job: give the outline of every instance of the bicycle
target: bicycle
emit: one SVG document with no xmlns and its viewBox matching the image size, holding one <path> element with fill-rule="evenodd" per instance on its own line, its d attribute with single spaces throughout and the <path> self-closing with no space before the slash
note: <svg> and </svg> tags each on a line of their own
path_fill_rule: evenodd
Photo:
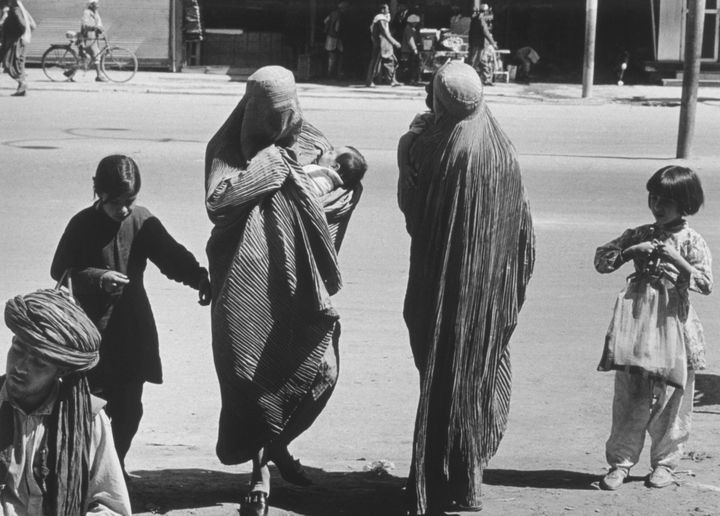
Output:
<svg viewBox="0 0 720 516">
<path fill-rule="evenodd" d="M 138 63 L 137 58 L 133 52 L 125 48 L 117 46 L 110 46 L 106 36 L 100 35 L 93 39 L 86 39 L 74 31 L 68 31 L 65 36 L 69 41 L 65 44 L 52 44 L 43 54 L 41 64 L 44 73 L 53 82 L 70 81 L 77 70 L 87 71 L 90 67 L 94 67 L 99 63 L 100 69 L 105 77 L 112 82 L 123 83 L 133 79 L 138 69 Z M 93 41 L 97 42 L 100 47 L 99 51 L 94 57 L 85 49 Z"/>
</svg>

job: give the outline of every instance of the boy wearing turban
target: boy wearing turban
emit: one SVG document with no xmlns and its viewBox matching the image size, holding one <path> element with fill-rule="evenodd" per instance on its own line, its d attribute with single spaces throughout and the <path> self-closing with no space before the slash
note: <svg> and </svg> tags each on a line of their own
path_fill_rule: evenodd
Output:
<svg viewBox="0 0 720 516">
<path fill-rule="evenodd" d="M 0 504 L 2 514 L 10 516 L 31 515 L 75 516 L 100 512 L 105 515 L 131 515 L 129 498 L 113 443 L 109 422 L 98 399 L 91 396 L 85 375 L 98 361 L 100 333 L 82 310 L 63 294 L 54 290 L 44 290 L 13 298 L 6 303 L 4 315 L 6 325 L 14 334 L 6 362 L 6 376 L 0 378 Z"/>
</svg>

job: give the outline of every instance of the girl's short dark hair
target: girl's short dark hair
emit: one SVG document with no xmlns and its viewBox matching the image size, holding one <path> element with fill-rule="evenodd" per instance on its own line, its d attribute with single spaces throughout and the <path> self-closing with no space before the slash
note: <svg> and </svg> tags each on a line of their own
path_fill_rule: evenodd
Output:
<svg viewBox="0 0 720 516">
<path fill-rule="evenodd" d="M 683 215 L 692 215 L 698 212 L 704 201 L 704 195 L 701 182 L 697 174 L 690 168 L 674 165 L 670 165 L 662 168 L 655 172 L 651 178 L 647 181 L 647 189 L 649 193 L 661 196 L 674 201 L 678 204 L 679 209 Z"/>
<path fill-rule="evenodd" d="M 343 184 L 347 187 L 352 187 L 361 181 L 367 170 L 368 166 L 364 157 L 355 147 L 347 146 L 348 151 L 341 153 L 336 156 L 336 162 L 339 164 L 338 173 L 343 180 Z"/>
<path fill-rule="evenodd" d="M 138 166 L 132 158 L 124 155 L 111 155 L 102 159 L 98 165 L 94 179 L 94 189 L 96 194 L 106 194 L 111 198 L 116 198 L 125 195 L 135 195 L 139 192 L 141 185 L 141 179 Z"/>
</svg>

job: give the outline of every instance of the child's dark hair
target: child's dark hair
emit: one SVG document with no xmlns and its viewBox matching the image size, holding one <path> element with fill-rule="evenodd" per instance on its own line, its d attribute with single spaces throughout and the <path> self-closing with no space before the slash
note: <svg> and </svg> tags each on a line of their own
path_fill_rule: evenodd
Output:
<svg viewBox="0 0 720 516">
<path fill-rule="evenodd" d="M 102 159 L 98 165 L 94 179 L 93 177 L 95 194 L 106 194 L 111 198 L 116 198 L 125 195 L 135 195 L 139 192 L 141 185 L 141 179 L 138 166 L 132 158 L 124 155 L 111 155 Z"/>
<path fill-rule="evenodd" d="M 682 215 L 692 215 L 698 212 L 704 201 L 704 196 L 701 182 L 698 176 L 692 169 L 680 166 L 671 165 L 662 168 L 655 172 L 651 178 L 647 181 L 647 189 L 650 194 L 654 194 L 675 201 Z"/>
<path fill-rule="evenodd" d="M 336 162 L 339 164 L 338 173 L 343 180 L 344 187 L 352 187 L 361 181 L 365 174 L 368 168 L 367 163 L 363 155 L 355 148 L 351 146 L 346 146 L 347 151 L 336 155 Z"/>
</svg>

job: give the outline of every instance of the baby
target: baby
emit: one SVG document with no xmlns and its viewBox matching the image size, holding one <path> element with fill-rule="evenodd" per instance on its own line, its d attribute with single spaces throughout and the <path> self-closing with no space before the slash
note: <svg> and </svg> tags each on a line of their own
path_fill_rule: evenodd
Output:
<svg viewBox="0 0 720 516">
<path fill-rule="evenodd" d="M 365 158 L 355 147 L 345 146 L 322 153 L 317 164 L 304 165 L 303 170 L 312 180 L 313 191 L 319 197 L 327 194 L 341 185 L 344 189 L 351 190 L 361 181 L 368 167 Z"/>
</svg>

